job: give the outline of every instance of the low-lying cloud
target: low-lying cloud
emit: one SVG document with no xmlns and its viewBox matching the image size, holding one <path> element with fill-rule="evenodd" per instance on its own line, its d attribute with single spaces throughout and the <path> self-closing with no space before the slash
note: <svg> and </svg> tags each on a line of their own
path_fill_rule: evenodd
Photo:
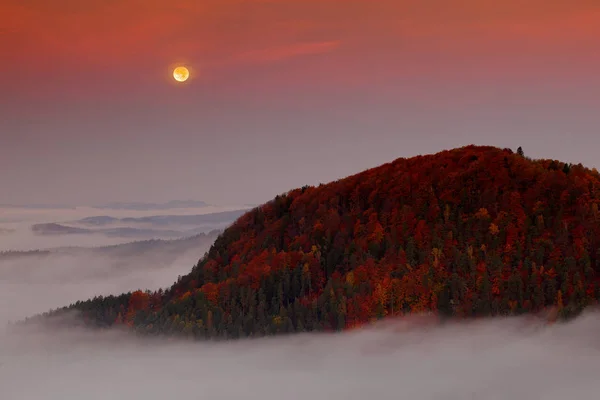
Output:
<svg viewBox="0 0 600 400">
<path fill-rule="evenodd" d="M 158 289 L 170 286 L 181 275 L 188 273 L 215 240 L 216 234 L 172 241 L 137 242 L 113 247 L 89 249 L 70 249 L 55 251 L 0 256 L 0 325 L 7 321 L 13 321 L 54 308 L 65 306 L 77 301 L 100 295 L 118 294 L 139 289 Z"/>
<path fill-rule="evenodd" d="M 173 397 L 201 399 L 338 399 L 351 400 L 378 399 L 413 399 L 476 400 L 594 398 L 600 390 L 597 372 L 600 367 L 599 315 L 588 313 L 570 324 L 545 326 L 541 322 L 520 318 L 428 327 L 415 318 L 342 334 L 303 334 L 280 338 L 214 343 L 138 339 L 118 332 L 96 333 L 74 331 L 61 333 L 37 332 L 30 335 L 9 336 L 0 340 L 0 397 L 5 400 L 28 399 L 163 399 Z"/>
</svg>

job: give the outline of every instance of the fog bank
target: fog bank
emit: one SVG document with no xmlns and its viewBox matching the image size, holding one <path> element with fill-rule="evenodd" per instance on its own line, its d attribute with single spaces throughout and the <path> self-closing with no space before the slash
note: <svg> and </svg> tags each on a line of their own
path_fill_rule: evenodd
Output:
<svg viewBox="0 0 600 400">
<path fill-rule="evenodd" d="M 88 249 L 67 249 L 60 251 L 36 254 L 29 253 L 0 257 L 0 325 L 10 320 L 14 321 L 35 314 L 100 295 L 119 294 L 139 289 L 155 289 L 168 287 L 181 275 L 187 274 L 209 248 L 216 236 L 210 235 L 179 240 L 147 242 L 136 242 L 115 247 Z"/>
<path fill-rule="evenodd" d="M 40 332 L 30 335 L 8 336 L 0 340 L 0 397 L 5 400 L 44 399 L 163 399 L 172 397 L 202 399 L 329 399 L 357 400 L 372 399 L 412 399 L 477 400 L 595 398 L 600 391 L 600 382 L 597 378 L 600 365 L 599 315 L 589 313 L 569 324 L 548 326 L 523 318 L 484 321 L 429 328 L 415 318 L 363 330 L 334 335 L 308 334 L 280 338 L 218 343 L 147 341 L 113 332 L 103 334 L 75 332 L 59 333 Z"/>
</svg>

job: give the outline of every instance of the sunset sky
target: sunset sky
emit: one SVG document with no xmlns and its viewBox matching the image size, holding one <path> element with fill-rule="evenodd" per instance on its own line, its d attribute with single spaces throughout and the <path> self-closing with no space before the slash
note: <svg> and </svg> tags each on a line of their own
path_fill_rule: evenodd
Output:
<svg viewBox="0 0 600 400">
<path fill-rule="evenodd" d="M 192 198 L 218 204 L 260 203 L 294 187 L 333 180 L 395 159 L 474 143 L 524 149 L 532 157 L 554 158 L 600 168 L 600 2 L 594 0 L 81 0 L 0 0 L 0 203 L 48 203 L 93 204 L 109 201 L 162 201 Z M 184 84 L 176 84 L 171 77 L 172 68 L 180 63 L 189 66 L 193 76 Z"/>
</svg>

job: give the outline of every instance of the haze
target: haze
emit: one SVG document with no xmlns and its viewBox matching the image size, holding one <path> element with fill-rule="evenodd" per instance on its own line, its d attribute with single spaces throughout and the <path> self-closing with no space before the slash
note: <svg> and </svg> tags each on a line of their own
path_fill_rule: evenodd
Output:
<svg viewBox="0 0 600 400">
<path fill-rule="evenodd" d="M 594 398 L 600 388 L 596 375 L 600 364 L 600 343 L 596 334 L 600 326 L 598 314 L 588 314 L 568 325 L 542 326 L 524 319 L 500 320 L 428 329 L 414 319 L 365 330 L 335 335 L 302 334 L 290 337 L 221 343 L 204 343 L 149 341 L 123 336 L 116 332 L 101 334 L 75 331 L 60 333 L 39 330 L 32 333 L 0 337 L 0 395 L 7 400 L 20 399 L 163 399 L 169 396 L 203 399 L 321 399 L 360 400 L 365 398 L 382 399 L 476 399 L 480 400 Z"/>
<path fill-rule="evenodd" d="M 119 294 L 139 289 L 143 290 L 165 288 L 174 283 L 179 275 L 185 275 L 209 248 L 215 236 L 211 239 L 199 240 L 191 246 L 169 254 L 151 251 L 143 246 L 133 246 L 126 255 L 122 252 L 116 255 L 105 249 L 93 251 L 83 249 L 36 255 L 23 255 L 7 259 L 0 256 L 0 326 L 4 326 L 8 321 L 15 321 L 56 308 L 100 295 Z"/>
</svg>

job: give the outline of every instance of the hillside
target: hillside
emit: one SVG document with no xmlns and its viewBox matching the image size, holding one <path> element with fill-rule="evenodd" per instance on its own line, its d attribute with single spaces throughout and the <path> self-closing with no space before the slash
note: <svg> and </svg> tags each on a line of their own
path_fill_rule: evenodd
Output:
<svg viewBox="0 0 600 400">
<path fill-rule="evenodd" d="M 290 332 L 352 328 L 383 317 L 429 311 L 441 316 L 468 317 L 520 314 L 554 308 L 565 316 L 573 315 L 599 298 L 600 246 L 600 176 L 597 171 L 552 160 L 532 160 L 511 151 L 491 147 L 469 146 L 434 154 L 395 161 L 325 185 L 295 189 L 243 215 L 219 237 L 204 258 L 166 292 L 128 294 L 77 303 L 50 314 L 59 315 L 72 309 L 80 310 L 84 323 L 94 326 L 124 326 L 149 335 L 181 333 L 196 337 L 233 337 Z"/>
</svg>

